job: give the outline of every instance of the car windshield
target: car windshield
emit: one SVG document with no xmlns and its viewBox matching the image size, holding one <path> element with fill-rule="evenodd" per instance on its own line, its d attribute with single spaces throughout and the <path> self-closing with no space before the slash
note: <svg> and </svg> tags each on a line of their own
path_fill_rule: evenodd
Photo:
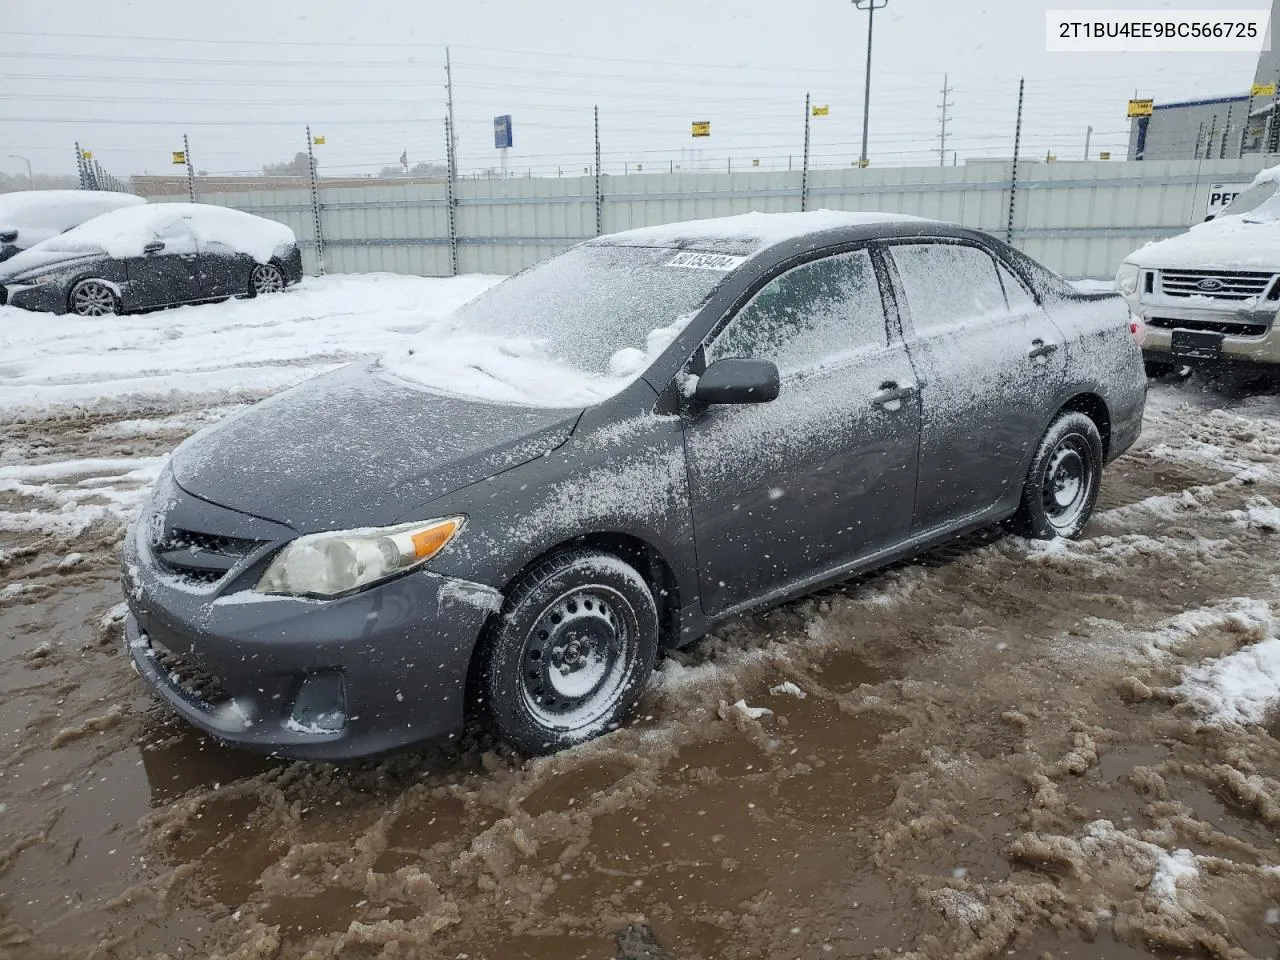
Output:
<svg viewBox="0 0 1280 960">
<path fill-rule="evenodd" d="M 1221 212 L 1220 217 L 1248 214 L 1248 219 L 1266 220 L 1280 219 L 1280 197 L 1276 194 L 1280 186 L 1280 181 L 1268 181 L 1253 186 L 1243 192 Z"/>
<path fill-rule="evenodd" d="M 603 375 L 618 371 L 620 351 L 646 350 L 650 334 L 668 326 L 697 309 L 728 274 L 722 271 L 669 265 L 681 252 L 670 248 L 582 245 L 523 272 L 486 292 L 450 315 L 447 330 L 458 334 L 521 339 L 536 343 L 552 360 L 588 374 Z"/>
<path fill-rule="evenodd" d="M 670 343 L 742 257 L 702 257 L 670 247 L 643 247 L 588 244 L 579 246 L 527 270 L 494 287 L 414 337 L 407 346 L 385 354 L 384 365 L 391 373 L 440 391 L 497 402 L 568 408 L 592 404 L 615 394 L 639 377 Z"/>
</svg>

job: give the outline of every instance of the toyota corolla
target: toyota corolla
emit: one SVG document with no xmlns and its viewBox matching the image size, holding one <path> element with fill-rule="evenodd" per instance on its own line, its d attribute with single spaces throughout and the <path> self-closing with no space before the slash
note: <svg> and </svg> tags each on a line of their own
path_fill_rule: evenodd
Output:
<svg viewBox="0 0 1280 960">
<path fill-rule="evenodd" d="M 1140 352 L 1119 296 L 1079 293 L 1034 261 L 982 232 L 903 216 L 818 212 L 697 221 L 597 238 L 501 283 L 376 363 L 349 366 L 295 387 L 194 436 L 176 451 L 123 547 L 127 651 L 136 669 L 176 713 L 223 742 L 287 756 L 331 759 L 368 755 L 456 733 L 472 709 L 517 749 L 541 754 L 581 743 L 625 722 L 663 650 L 691 643 L 724 619 L 767 607 L 981 527 L 1009 520 L 1033 538 L 1077 537 L 1087 525 L 1104 468 L 1139 436 L 1146 391 Z"/>
</svg>

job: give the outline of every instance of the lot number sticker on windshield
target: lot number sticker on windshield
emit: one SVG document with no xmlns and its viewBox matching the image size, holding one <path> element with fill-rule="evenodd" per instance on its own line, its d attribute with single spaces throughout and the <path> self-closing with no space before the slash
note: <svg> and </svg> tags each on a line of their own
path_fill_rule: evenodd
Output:
<svg viewBox="0 0 1280 960">
<path fill-rule="evenodd" d="M 710 270 L 726 272 L 732 271 L 745 262 L 748 258 L 744 256 L 721 255 L 691 251 L 678 253 L 666 266 Z"/>
</svg>

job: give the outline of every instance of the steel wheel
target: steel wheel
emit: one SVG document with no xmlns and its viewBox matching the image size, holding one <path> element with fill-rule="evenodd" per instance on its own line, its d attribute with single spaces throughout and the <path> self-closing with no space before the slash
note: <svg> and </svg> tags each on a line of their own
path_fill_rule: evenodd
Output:
<svg viewBox="0 0 1280 960">
<path fill-rule="evenodd" d="M 507 589 L 502 612 L 492 619 L 477 655 L 474 696 L 488 724 L 509 744 L 530 755 L 549 754 L 603 735 L 623 723 L 641 695 L 656 660 L 661 634 L 658 608 L 650 585 L 633 566 L 614 555 L 583 549 L 567 549 L 540 560 Z"/>
<path fill-rule="evenodd" d="M 1042 500 L 1046 517 L 1055 530 L 1064 531 L 1074 529 L 1086 508 L 1093 483 L 1092 472 L 1094 468 L 1091 453 L 1084 438 L 1077 435 L 1063 437 L 1050 455 L 1042 486 Z"/>
<path fill-rule="evenodd" d="M 84 280 L 73 289 L 70 298 L 70 309 L 76 315 L 88 317 L 98 317 L 118 312 L 118 300 L 113 290 L 102 281 L 94 280 Z"/>
<path fill-rule="evenodd" d="M 250 278 L 250 289 L 254 295 L 282 292 L 285 286 L 284 278 L 280 270 L 272 264 L 259 264 L 253 268 Z"/>
<path fill-rule="evenodd" d="M 1105 459 L 1103 442 L 1097 425 L 1088 415 L 1077 411 L 1064 411 L 1053 421 L 1042 439 L 1032 460 L 1023 488 L 1020 506 L 1013 520 L 1015 527 L 1028 536 L 1040 539 L 1075 538 L 1082 535 L 1097 501 Z"/>
</svg>

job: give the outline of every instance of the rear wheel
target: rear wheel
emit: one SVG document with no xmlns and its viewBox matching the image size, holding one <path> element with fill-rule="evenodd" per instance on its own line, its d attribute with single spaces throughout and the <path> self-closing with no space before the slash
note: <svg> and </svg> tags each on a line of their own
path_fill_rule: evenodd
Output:
<svg viewBox="0 0 1280 960">
<path fill-rule="evenodd" d="M 282 272 L 273 264 L 257 264 L 250 273 L 249 288 L 251 296 L 280 292 L 285 288 L 285 281 Z"/>
<path fill-rule="evenodd" d="M 1080 412 L 1064 412 L 1053 421 L 1041 442 L 1033 459 L 1024 487 L 1021 504 L 1014 523 L 1024 535 L 1039 539 L 1076 538 L 1082 533 L 1092 514 L 1099 493 L 1104 455 L 1101 439 L 1097 427 L 1091 418 Z"/>
<path fill-rule="evenodd" d="M 637 570 L 610 554 L 575 549 L 548 558 L 522 577 L 511 591 L 482 654 L 479 695 L 492 726 L 501 737 L 526 754 L 548 754 L 587 741 L 617 727 L 634 707 L 651 673 L 658 649 L 659 623 L 657 608 L 651 590 Z"/>
<path fill-rule="evenodd" d="M 78 316 L 97 317 L 119 313 L 119 299 L 111 287 L 101 280 L 87 279 L 76 284 L 70 294 L 68 303 L 70 311 Z"/>
</svg>

